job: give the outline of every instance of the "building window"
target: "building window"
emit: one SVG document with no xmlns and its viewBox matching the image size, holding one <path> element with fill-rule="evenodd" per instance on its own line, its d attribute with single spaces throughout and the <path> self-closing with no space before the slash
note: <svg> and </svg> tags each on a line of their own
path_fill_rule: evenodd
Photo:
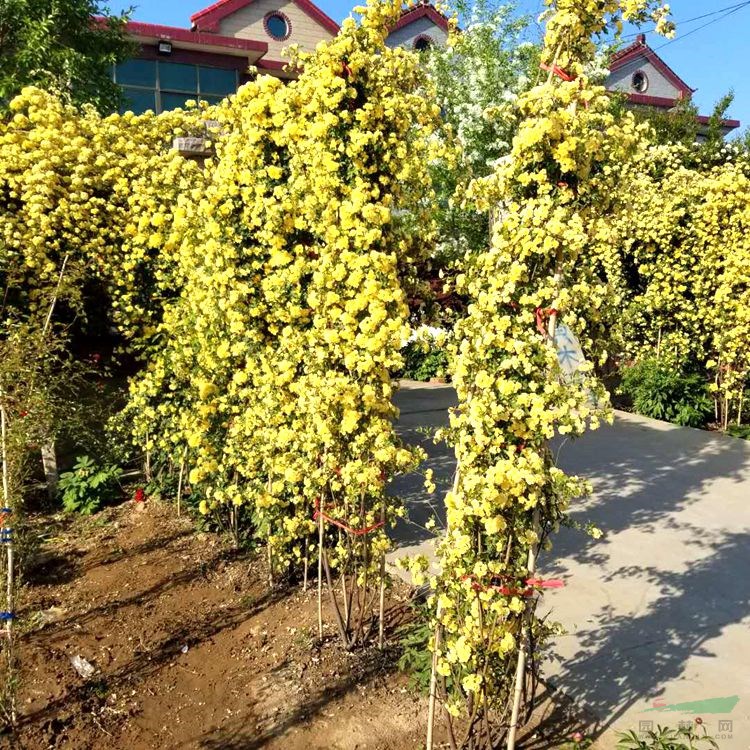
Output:
<svg viewBox="0 0 750 750">
<path fill-rule="evenodd" d="M 639 70 L 634 73 L 631 80 L 631 85 L 633 89 L 639 93 L 645 93 L 648 88 L 649 83 L 647 75 L 643 71 Z"/>
<path fill-rule="evenodd" d="M 265 31 L 274 39 L 278 41 L 283 41 L 289 38 L 291 34 L 291 23 L 289 18 L 283 13 L 279 11 L 274 11 L 269 13 L 264 17 L 263 22 Z"/>
<path fill-rule="evenodd" d="M 118 65 L 114 71 L 114 80 L 122 87 L 125 99 L 121 111 L 132 111 L 138 115 L 150 109 L 156 113 L 184 107 L 188 100 L 202 100 L 212 104 L 218 103 L 228 95 L 236 92 L 238 85 L 238 72 L 233 69 L 225 69 L 171 62 L 134 59 Z"/>
<path fill-rule="evenodd" d="M 424 34 L 420 34 L 413 42 L 413 47 L 416 51 L 420 52 L 425 51 L 429 49 L 433 46 L 434 42 L 432 38 L 428 35 Z"/>
</svg>

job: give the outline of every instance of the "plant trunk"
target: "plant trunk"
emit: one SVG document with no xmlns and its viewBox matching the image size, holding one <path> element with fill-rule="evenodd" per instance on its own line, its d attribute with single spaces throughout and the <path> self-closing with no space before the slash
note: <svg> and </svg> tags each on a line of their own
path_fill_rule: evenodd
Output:
<svg viewBox="0 0 750 750">
<path fill-rule="evenodd" d="M 59 473 L 56 455 L 55 441 L 51 441 L 41 446 L 41 456 L 47 489 L 48 496 L 50 500 L 54 500 L 57 494 L 57 489 L 59 481 Z"/>
</svg>

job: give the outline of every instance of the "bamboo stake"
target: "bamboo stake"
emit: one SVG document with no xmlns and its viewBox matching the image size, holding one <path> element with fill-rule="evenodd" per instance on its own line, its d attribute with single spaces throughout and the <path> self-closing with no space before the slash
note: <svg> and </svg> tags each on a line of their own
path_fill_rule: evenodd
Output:
<svg viewBox="0 0 750 750">
<path fill-rule="evenodd" d="M 438 652 L 440 646 L 441 636 L 441 630 L 438 622 L 436 625 L 434 636 L 434 648 L 433 652 L 429 692 L 428 721 L 426 743 L 426 750 L 433 750 L 434 721 L 437 689 L 437 674 Z M 440 613 L 438 610 L 438 618 Z"/>
<path fill-rule="evenodd" d="M 728 394 L 725 398 L 724 407 L 724 430 L 727 431 L 729 424 L 729 420 L 730 400 Z"/>
<path fill-rule="evenodd" d="M 716 389 L 714 397 L 715 413 L 715 417 L 717 424 L 720 424 L 720 391 L 721 355 L 719 355 L 717 362 L 715 382 Z"/>
<path fill-rule="evenodd" d="M 438 654 L 441 638 L 440 618 L 441 612 L 439 601 L 436 612 L 436 622 L 434 634 L 434 647 L 431 672 L 429 692 L 428 719 L 426 743 L 426 750 L 433 750 L 433 743 L 437 685 L 437 670 Z M 458 465 L 456 471 L 452 488 L 454 495 L 458 490 L 460 475 L 460 465 Z M 449 530 L 447 523 L 446 525 L 446 535 Z"/>
<path fill-rule="evenodd" d="M 378 648 L 382 651 L 384 647 L 384 620 L 385 598 L 385 582 L 386 562 L 385 549 L 381 554 L 380 579 L 379 606 L 379 621 L 378 644 Z M 384 529 L 386 520 L 386 507 L 384 498 L 381 510 L 381 522 Z"/>
<path fill-rule="evenodd" d="M 267 553 L 269 572 L 268 576 L 269 578 L 269 588 L 273 590 L 275 583 L 275 577 L 273 561 L 273 553 L 270 538 L 267 542 Z"/>
<path fill-rule="evenodd" d="M 2 455 L 2 474 L 3 502 L 5 508 L 10 508 L 9 473 L 7 450 L 7 417 L 4 401 L 4 392 L 0 388 L 0 435 Z M 7 561 L 6 582 L 6 613 L 13 614 L 14 562 L 14 548 L 11 536 L 8 540 L 6 546 Z M 12 616 L 6 620 L 6 625 L 8 668 L 11 669 L 12 661 L 11 650 L 12 646 L 13 624 Z M 15 724 L 15 704 L 11 695 L 11 719 Z M 12 522 L 6 521 L 5 530 L 10 531 Z M 8 680 L 11 675 L 9 671 Z"/>
<path fill-rule="evenodd" d="M 523 628 L 519 649 L 515 679 L 513 705 L 506 746 L 508 750 L 514 750 L 518 725 L 525 673 L 529 636 L 528 630 Z M 533 577 L 536 570 L 536 548 L 532 545 L 529 550 L 527 567 L 529 576 Z M 531 597 L 523 619 L 530 618 L 535 602 L 535 597 Z M 533 516 L 533 523 L 534 529 L 538 535 L 539 523 L 539 510 L 535 509 Z M 532 623 L 529 622 L 529 629 Z"/>
<path fill-rule="evenodd" d="M 49 329 L 61 286 L 64 274 L 69 257 L 69 253 L 64 257 L 57 283 L 55 290 L 45 323 L 43 327 L 42 336 L 45 336 Z"/>
<path fill-rule="evenodd" d="M 7 417 L 4 403 L 0 403 L 0 428 L 2 444 L 2 467 L 3 499 L 4 507 L 9 508 L 9 486 L 7 448 Z M 14 569 L 14 551 L 12 541 L 8 541 L 7 546 L 6 599 L 6 612 L 13 613 L 13 591 Z M 12 619 L 7 619 L 6 624 L 6 632 L 8 639 L 8 648 L 10 648 L 10 641 L 12 634 Z M 4 393 L 0 389 L 0 399 L 4 398 Z M 6 530 L 11 527 L 5 526 Z"/>
<path fill-rule="evenodd" d="M 319 530 L 318 569 L 318 621 L 319 637 L 322 642 L 323 638 L 323 625 L 322 602 L 323 572 L 323 552 L 324 534 L 323 515 L 324 509 L 322 496 L 319 507 Z"/>
<path fill-rule="evenodd" d="M 0 413 L 1 429 L 2 451 L 2 473 L 3 499 L 6 507 L 8 507 L 9 491 L 9 485 L 7 459 L 6 436 L 6 415 L 5 406 L 3 401 L 4 397 L 4 391 L 0 387 Z"/>
<path fill-rule="evenodd" d="M 514 750 L 516 738 L 526 667 L 528 645 L 530 638 L 531 619 L 536 601 L 536 597 L 530 597 L 523 617 L 529 620 L 528 626 L 529 630 L 523 629 L 519 648 L 515 680 L 513 705 L 506 746 L 508 750 Z M 537 557 L 537 548 L 532 544 L 529 549 L 527 561 L 527 568 L 529 576 L 533 577 L 536 571 Z M 556 259 L 556 266 L 554 278 L 555 289 L 559 291 L 562 281 L 562 250 L 558 249 Z M 553 345 L 556 333 L 558 312 L 553 306 L 548 325 L 548 336 Z M 533 528 L 538 538 L 540 534 L 540 514 L 538 506 L 534 511 L 532 519 Z"/>
<path fill-rule="evenodd" d="M 150 450 L 148 447 L 148 443 L 150 438 L 150 434 L 147 430 L 146 437 L 146 444 L 147 442 L 145 457 L 145 474 L 146 482 L 150 483 L 152 478 L 151 469 L 151 459 Z"/>
<path fill-rule="evenodd" d="M 744 401 L 744 388 L 741 387 L 742 389 L 740 393 L 738 408 L 737 423 L 737 427 L 741 426 L 742 422 L 743 411 Z"/>
</svg>

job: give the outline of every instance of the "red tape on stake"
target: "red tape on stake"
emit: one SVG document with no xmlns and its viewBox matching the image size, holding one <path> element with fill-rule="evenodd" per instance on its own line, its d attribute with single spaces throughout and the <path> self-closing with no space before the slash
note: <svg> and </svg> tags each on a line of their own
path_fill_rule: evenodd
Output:
<svg viewBox="0 0 750 750">
<path fill-rule="evenodd" d="M 342 522 L 327 515 L 320 510 L 320 501 L 316 499 L 315 510 L 312 520 L 317 521 L 322 517 L 324 520 L 341 529 L 355 536 L 362 536 L 367 534 L 384 526 L 384 522 L 382 521 L 367 527 L 356 529 L 349 526 Z"/>
<path fill-rule="evenodd" d="M 484 586 L 479 583 L 473 576 L 467 575 L 461 580 L 472 580 L 472 588 L 478 591 L 496 591 L 505 596 L 515 596 L 528 597 L 543 589 L 552 589 L 561 588 L 565 585 L 563 581 L 559 579 L 554 579 L 546 580 L 539 578 L 530 578 L 525 581 L 528 588 L 524 589 L 515 588 L 501 584 L 491 584 Z M 510 579 L 510 576 L 501 576 L 495 575 L 491 579 Z"/>
<path fill-rule="evenodd" d="M 541 69 L 552 73 L 568 83 L 574 80 L 574 77 L 567 73 L 563 69 L 556 65 L 551 66 L 545 63 L 541 63 Z"/>
<path fill-rule="evenodd" d="M 544 319 L 553 315 L 557 315 L 558 311 L 553 308 L 543 309 L 545 308 L 536 308 L 536 322 L 538 330 L 544 336 L 548 335 Z"/>
</svg>

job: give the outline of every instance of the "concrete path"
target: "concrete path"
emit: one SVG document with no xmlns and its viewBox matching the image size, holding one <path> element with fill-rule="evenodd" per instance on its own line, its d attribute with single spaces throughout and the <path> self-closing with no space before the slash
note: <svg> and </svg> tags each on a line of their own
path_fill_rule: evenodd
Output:
<svg viewBox="0 0 750 750">
<path fill-rule="evenodd" d="M 595 494 L 574 508 L 572 515 L 577 522 L 593 521 L 606 535 L 596 542 L 580 532 L 564 529 L 556 538 L 554 551 L 542 560 L 544 575 L 565 578 L 566 588 L 546 593 L 541 611 L 562 624 L 566 632 L 553 646 L 554 659 L 543 668 L 552 683 L 602 720 L 602 747 L 614 747 L 614 729 L 645 729 L 649 722 L 673 727 L 700 716 L 723 750 L 750 749 L 750 442 L 690 429 L 618 412 L 614 425 L 555 446 L 561 468 L 590 478 Z M 405 383 L 396 398 L 401 410 L 400 429 L 407 441 L 421 443 L 431 455 L 427 463 L 438 479 L 438 492 L 430 498 L 421 490 L 421 477 L 402 477 L 393 488 L 407 500 L 412 520 L 421 525 L 433 514 L 441 515 L 441 495 L 450 485 L 455 463 L 450 451 L 431 442 L 419 429 L 446 424 L 448 407 L 456 402 L 452 388 Z M 417 526 L 403 524 L 398 530 L 400 546 L 394 556 L 432 551 L 431 535 Z"/>
</svg>

